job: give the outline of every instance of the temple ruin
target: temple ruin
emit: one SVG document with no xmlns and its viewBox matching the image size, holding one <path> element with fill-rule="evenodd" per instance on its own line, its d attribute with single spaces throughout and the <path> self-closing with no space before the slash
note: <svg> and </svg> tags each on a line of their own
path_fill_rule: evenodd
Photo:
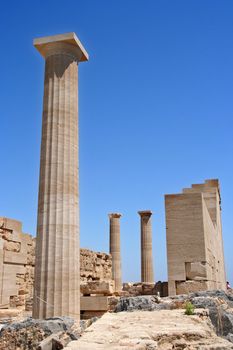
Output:
<svg viewBox="0 0 233 350">
<path fill-rule="evenodd" d="M 0 308 L 18 307 L 27 311 L 32 311 L 33 290 L 34 280 L 35 252 L 36 238 L 26 233 L 22 233 L 22 223 L 16 220 L 0 217 Z M 99 288 L 98 292 L 107 293 L 113 289 L 112 272 L 112 262 L 111 255 L 99 252 L 94 252 L 90 250 L 80 248 L 80 289 L 81 293 L 90 295 L 91 291 L 95 293 L 97 288 Z M 81 311 L 85 311 L 81 304 Z"/>
<path fill-rule="evenodd" d="M 22 222 L 10 218 L 0 217 L 0 309 L 15 308 L 29 312 L 32 312 L 35 262 L 35 254 L 36 238 L 29 234 L 22 231 Z M 111 254 L 100 252 L 95 252 L 88 249 L 80 248 L 80 311 L 82 319 L 100 316 L 107 311 L 112 310 L 116 304 L 118 297 L 123 296 L 156 295 L 167 296 L 167 282 L 162 282 L 152 283 L 142 282 L 132 283 L 128 282 L 119 285 L 120 288 L 115 289 L 115 281 L 113 271 L 113 260 Z M 118 249 L 120 244 L 112 248 L 117 254 L 115 264 L 120 266 L 121 261 Z M 117 220 L 117 230 L 111 226 L 111 231 L 113 235 L 117 234 L 117 240 L 119 237 L 119 213 Z"/>
<path fill-rule="evenodd" d="M 214 179 L 212 180 L 207 180 L 202 184 L 195 184 L 190 188 L 185 188 L 181 194 L 175 194 L 165 195 L 166 223 L 167 252 L 168 270 L 168 285 L 169 295 L 183 294 L 203 290 L 220 289 L 225 290 L 226 286 L 226 280 L 223 249 L 221 215 L 221 201 L 219 181 Z"/>
</svg>

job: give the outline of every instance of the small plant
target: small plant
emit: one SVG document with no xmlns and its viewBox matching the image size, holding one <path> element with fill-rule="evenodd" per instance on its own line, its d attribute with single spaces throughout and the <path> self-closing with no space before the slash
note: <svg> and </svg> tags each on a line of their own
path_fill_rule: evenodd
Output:
<svg viewBox="0 0 233 350">
<path fill-rule="evenodd" d="M 191 302 L 187 302 L 185 305 L 185 315 L 194 315 L 194 311 L 195 307 L 194 306 Z"/>
</svg>

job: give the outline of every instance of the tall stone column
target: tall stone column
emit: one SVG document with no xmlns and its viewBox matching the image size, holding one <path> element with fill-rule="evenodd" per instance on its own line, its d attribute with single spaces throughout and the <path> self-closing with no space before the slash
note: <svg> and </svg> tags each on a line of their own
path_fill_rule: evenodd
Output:
<svg viewBox="0 0 233 350">
<path fill-rule="evenodd" d="M 121 214 L 117 213 L 111 213 L 110 215 L 109 213 L 110 225 L 110 253 L 112 256 L 112 277 L 115 283 L 115 291 L 120 291 L 122 288 L 121 266 L 121 262 L 120 243 L 120 220 Z"/>
<path fill-rule="evenodd" d="M 154 283 L 153 266 L 152 245 L 152 231 L 151 218 L 152 212 L 150 211 L 139 211 L 138 214 L 140 215 L 141 221 L 141 282 Z"/>
<path fill-rule="evenodd" d="M 57 316 L 68 316 L 79 319 L 80 307 L 80 291 L 79 282 L 80 276 L 79 253 L 79 202 L 78 179 L 78 63 L 88 60 L 88 54 L 74 33 L 53 36 L 34 39 L 34 45 L 45 59 L 45 69 L 42 132 L 39 187 L 37 233 L 33 317 L 42 319 Z"/>
</svg>

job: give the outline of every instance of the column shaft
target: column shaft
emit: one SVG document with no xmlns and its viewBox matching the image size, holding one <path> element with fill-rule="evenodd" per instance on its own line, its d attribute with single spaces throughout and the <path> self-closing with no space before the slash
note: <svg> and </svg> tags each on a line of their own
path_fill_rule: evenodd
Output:
<svg viewBox="0 0 233 350">
<path fill-rule="evenodd" d="M 44 94 L 41 151 L 37 231 L 35 277 L 33 318 L 45 318 L 57 316 L 68 316 L 79 319 L 80 307 L 80 290 L 79 281 L 80 277 L 79 252 L 79 204 L 78 181 L 78 57 L 74 52 L 74 46 L 66 43 L 52 44 L 48 43 L 45 67 Z"/>
<path fill-rule="evenodd" d="M 153 266 L 152 244 L 152 237 L 151 212 L 138 212 L 141 217 L 141 281 L 144 282 L 150 283 L 154 283 Z"/>
<path fill-rule="evenodd" d="M 121 266 L 121 262 L 120 243 L 120 220 L 121 214 L 109 214 L 110 224 L 110 253 L 112 256 L 112 277 L 115 283 L 115 291 L 120 291 L 122 288 Z"/>
</svg>

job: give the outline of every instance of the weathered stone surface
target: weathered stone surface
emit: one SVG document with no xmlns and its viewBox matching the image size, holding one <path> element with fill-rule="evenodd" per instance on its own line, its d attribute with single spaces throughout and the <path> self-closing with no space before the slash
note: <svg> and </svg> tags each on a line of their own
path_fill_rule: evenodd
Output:
<svg viewBox="0 0 233 350">
<path fill-rule="evenodd" d="M 4 223 L 0 229 L 0 303 L 1 307 L 21 307 L 24 305 L 26 297 L 31 297 L 33 293 L 34 267 L 35 243 L 35 238 L 18 230 L 23 227 L 19 221 L 13 220 L 6 218 L 0 218 Z M 15 228 L 19 231 L 14 231 Z M 25 298 L 22 296 L 25 295 Z"/>
<path fill-rule="evenodd" d="M 133 283 L 127 282 L 129 283 L 123 283 L 123 291 L 128 293 L 128 296 L 150 295 L 158 295 L 162 297 L 166 297 L 168 295 L 167 286 L 167 282 L 162 282 L 160 281 L 156 283 L 147 283 L 141 282 L 137 283 Z"/>
<path fill-rule="evenodd" d="M 82 282 L 80 285 L 80 290 L 83 295 L 98 294 L 108 295 L 112 295 L 114 292 L 115 287 L 113 279 L 109 281 L 94 281 Z"/>
<path fill-rule="evenodd" d="M 197 308 L 207 309 L 211 321 L 217 334 L 221 336 L 228 336 L 232 339 L 230 335 L 233 334 L 233 292 L 229 290 L 226 294 L 224 291 L 216 291 L 212 290 L 210 291 L 204 291 L 188 294 L 190 295 L 179 295 L 171 297 L 161 298 L 153 296 L 124 297 L 120 298 L 115 309 L 115 312 L 130 311 L 147 310 L 145 311 L 163 310 L 184 309 L 187 302 L 189 301 Z"/>
<path fill-rule="evenodd" d="M 54 335 L 55 334 L 53 334 L 42 340 L 39 344 L 37 348 L 37 350 L 48 350 L 59 349 L 63 349 L 65 344 L 63 344 L 59 341 L 59 337 L 61 337 L 63 333 L 64 332 L 60 332 Z M 58 343 L 57 346 L 58 345 L 57 347 L 55 341 L 56 342 Z"/>
<path fill-rule="evenodd" d="M 112 259 L 111 255 L 105 253 L 97 252 L 92 251 L 87 249 L 80 249 L 80 277 L 82 282 L 89 281 L 107 281 L 112 280 Z"/>
<path fill-rule="evenodd" d="M 16 231 L 21 232 L 22 230 L 22 223 L 20 221 L 4 217 L 0 217 L 0 228 L 4 228 L 3 229 L 7 228 L 11 231 Z"/>
<path fill-rule="evenodd" d="M 166 218 L 167 251 L 168 265 L 168 279 L 169 295 L 173 295 L 197 290 L 226 289 L 226 280 L 222 237 L 220 195 L 220 188 L 218 180 L 206 180 L 204 184 L 196 184 L 189 188 L 184 189 L 183 193 L 165 196 Z M 196 282 L 190 284 L 190 280 Z"/>
<path fill-rule="evenodd" d="M 136 297 L 121 297 L 115 309 L 115 312 L 130 311 L 141 310 L 148 311 L 171 308 L 169 304 L 168 306 L 164 303 L 160 303 L 160 298 L 159 298 L 155 296 L 138 296 Z"/>
<path fill-rule="evenodd" d="M 116 314 L 108 313 L 86 330 L 80 339 L 69 343 L 65 350 L 89 350 L 93 349 L 110 350 L 124 350 L 128 349 L 147 350 L 157 349 L 160 350 L 182 349 L 203 350 L 216 350 L 233 349 L 233 344 L 215 335 L 207 316 L 203 316 L 201 312 L 193 316 L 186 316 L 183 310 L 163 310 L 161 311 L 136 311 L 131 313 L 125 312 Z"/>
<path fill-rule="evenodd" d="M 94 317 L 98 317 L 102 316 L 105 312 L 110 311 L 115 311 L 115 309 L 118 303 L 119 299 L 119 297 L 113 296 L 101 296 L 95 295 L 97 296 L 87 296 L 81 297 L 80 302 L 81 317 L 82 319 L 86 319 Z"/>
<path fill-rule="evenodd" d="M 233 295 L 229 293 L 227 294 L 222 291 L 213 291 L 212 293 L 208 293 L 204 294 L 203 292 L 192 295 L 190 299 L 195 306 L 196 307 L 203 307 L 209 309 L 209 316 L 213 324 L 218 335 L 225 336 L 229 334 L 233 333 Z"/>
<path fill-rule="evenodd" d="M 19 252 L 21 247 L 21 244 L 18 242 L 6 241 L 4 244 L 4 248 L 6 251 Z"/>
<path fill-rule="evenodd" d="M 78 339 L 82 331 L 80 324 L 75 322 L 75 320 L 68 317 L 64 317 L 60 318 L 56 318 L 45 320 L 34 320 L 30 318 L 26 319 L 25 321 L 12 323 L 3 327 L 0 332 L 0 348 L 1 350 L 5 349 L 9 350 L 22 349 L 26 350 L 37 349 L 45 350 L 50 349 L 58 349 L 60 348 L 53 345 L 59 346 L 60 343 L 63 347 L 60 347 L 61 350 L 70 340 Z M 86 329 L 85 324 L 84 323 L 82 329 Z"/>
<path fill-rule="evenodd" d="M 202 280 L 206 278 L 207 274 L 206 267 L 206 263 L 200 262 L 189 262 L 188 264 L 187 262 L 185 266 L 186 270 L 186 277 L 187 279 L 196 280 Z M 179 292 L 178 294 L 180 294 Z"/>
<path fill-rule="evenodd" d="M 22 310 L 21 310 L 17 308 L 13 308 L 9 309 L 0 309 L 0 319 L 8 318 L 12 318 L 20 316 L 22 314 Z"/>
<path fill-rule="evenodd" d="M 5 225 L 12 220 L 5 218 L 0 218 L 0 223 L 2 219 L 4 224 L 0 229 L 0 307 L 15 307 L 24 308 L 28 311 L 32 311 L 32 302 L 34 278 L 35 249 L 36 239 L 31 236 L 31 235 L 12 230 Z M 80 272 L 80 278 L 83 283 L 94 281 L 93 282 L 92 286 L 99 284 L 99 289 L 91 290 L 96 294 L 104 293 L 108 295 L 112 293 L 113 289 L 113 281 L 111 280 L 112 268 L 112 260 L 111 255 L 99 252 L 95 252 L 85 249 L 80 249 L 80 263 L 81 267 Z M 18 223 L 9 227 L 22 227 L 21 223 L 15 220 L 11 221 Z M 101 287 L 101 282 L 105 283 Z"/>
<path fill-rule="evenodd" d="M 61 318 L 54 318 L 46 320 L 33 320 L 32 318 L 28 318 L 22 321 L 12 322 L 10 320 L 6 321 L 6 325 L 1 325 L 0 336 L 0 350 L 33 350 L 39 349 L 48 350 L 54 350 L 63 349 L 71 340 L 77 340 L 82 332 L 94 322 L 98 319 L 94 318 L 84 321 L 77 322 L 73 319 L 68 317 L 63 317 Z"/>
<path fill-rule="evenodd" d="M 189 280 L 191 281 L 180 282 L 176 282 L 176 290 L 177 294 L 188 294 L 192 292 L 196 292 L 201 291 L 208 290 L 208 283 L 205 281 L 193 281 Z"/>
</svg>

